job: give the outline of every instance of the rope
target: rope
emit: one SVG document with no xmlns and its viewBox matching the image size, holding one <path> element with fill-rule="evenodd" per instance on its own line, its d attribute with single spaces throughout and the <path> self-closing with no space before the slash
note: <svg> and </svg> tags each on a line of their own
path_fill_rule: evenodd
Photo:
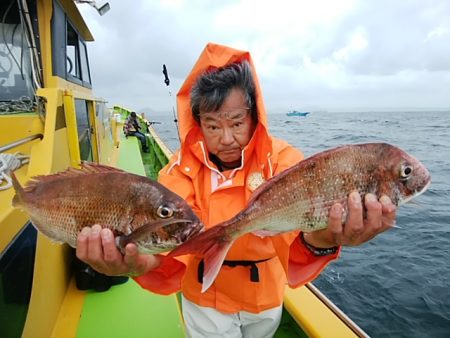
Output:
<svg viewBox="0 0 450 338">
<path fill-rule="evenodd" d="M 12 180 L 9 175 L 11 171 L 12 172 L 19 168 L 24 164 L 29 163 L 29 156 L 22 154 L 18 152 L 14 154 L 0 154 L 0 190 L 4 190 L 9 189 L 12 185 Z M 4 180 L 7 184 L 2 184 Z"/>
<path fill-rule="evenodd" d="M 6 114 L 26 112 L 31 111 L 35 111 L 37 106 L 37 103 L 31 98 L 27 96 L 23 96 L 16 100 L 11 100 L 7 102 L 0 102 L 0 115 L 4 115 Z"/>
</svg>

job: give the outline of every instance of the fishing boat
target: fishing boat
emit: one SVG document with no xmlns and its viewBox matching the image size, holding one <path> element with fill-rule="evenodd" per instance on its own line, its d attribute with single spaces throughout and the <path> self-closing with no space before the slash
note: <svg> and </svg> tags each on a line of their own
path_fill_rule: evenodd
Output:
<svg viewBox="0 0 450 338">
<path fill-rule="evenodd" d="M 286 115 L 290 117 L 295 116 L 304 117 L 310 114 L 310 112 L 304 112 L 293 110 L 286 113 Z"/>
<path fill-rule="evenodd" d="M 7 0 L 1 2 L 0 7 L 3 19 L 0 24 L 0 74 L 0 228 L 0 338 L 24 338 L 47 337 L 53 338 L 172 337 L 185 337 L 185 332 L 180 307 L 179 295 L 164 296 L 153 294 L 141 288 L 130 278 L 107 286 L 101 292 L 95 287 L 80 288 L 74 269 L 74 249 L 51 241 L 37 232 L 26 214 L 12 206 L 14 190 L 11 186 L 11 170 L 22 184 L 34 176 L 54 173 L 70 167 L 79 167 L 81 161 L 90 161 L 117 167 L 130 172 L 156 179 L 159 171 L 167 162 L 171 152 L 145 118 L 140 118 L 140 122 L 146 129 L 150 152 L 144 154 L 136 137 L 124 138 L 121 125 L 131 110 L 121 106 L 108 107 L 105 100 L 94 95 L 86 46 L 94 39 L 73 0 Z M 275 337 L 366 337 L 365 333 L 317 289 L 311 283 L 297 289 L 286 288 L 283 318 Z M 95 6 L 102 15 L 107 8 Z"/>
</svg>

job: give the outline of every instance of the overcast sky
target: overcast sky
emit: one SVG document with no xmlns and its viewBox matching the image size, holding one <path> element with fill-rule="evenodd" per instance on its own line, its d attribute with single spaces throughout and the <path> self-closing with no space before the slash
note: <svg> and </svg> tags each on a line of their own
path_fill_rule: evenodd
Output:
<svg viewBox="0 0 450 338">
<path fill-rule="evenodd" d="M 78 5 L 96 41 L 88 44 L 94 92 L 108 101 L 110 106 L 117 104 L 136 110 L 171 111 L 176 93 L 206 44 L 212 42 L 250 51 L 254 60 L 268 111 L 274 113 L 284 112 L 290 109 L 340 111 L 446 109 L 450 111 L 450 0 L 323 0 L 269 1 L 175 0 L 161 1 L 131 0 L 109 0 L 111 9 L 105 16 L 99 16 L 93 7 L 86 5 Z M 162 64 L 167 66 L 171 81 L 170 90 L 163 84 Z M 105 1 L 97 0 L 99 6 Z"/>
</svg>

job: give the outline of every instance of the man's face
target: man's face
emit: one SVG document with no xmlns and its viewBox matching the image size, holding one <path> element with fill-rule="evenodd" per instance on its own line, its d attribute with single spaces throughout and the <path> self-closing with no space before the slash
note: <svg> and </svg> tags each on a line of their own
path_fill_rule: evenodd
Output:
<svg viewBox="0 0 450 338">
<path fill-rule="evenodd" d="M 249 142 L 253 134 L 255 127 L 254 121 L 252 120 L 250 108 L 246 104 L 243 92 L 239 89 L 232 89 L 219 110 L 212 112 L 200 112 L 200 126 L 209 152 L 217 156 L 224 164 L 235 165 L 239 165 L 241 160 L 241 151 Z"/>
</svg>

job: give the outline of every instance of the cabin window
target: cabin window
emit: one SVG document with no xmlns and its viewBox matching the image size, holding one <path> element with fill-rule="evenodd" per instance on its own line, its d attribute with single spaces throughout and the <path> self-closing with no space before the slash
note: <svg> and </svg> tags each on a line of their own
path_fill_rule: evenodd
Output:
<svg viewBox="0 0 450 338">
<path fill-rule="evenodd" d="M 73 77 L 81 80 L 80 61 L 80 54 L 79 50 L 78 37 L 76 32 L 72 26 L 67 22 L 67 33 L 66 56 L 66 70 L 67 74 Z"/>
<path fill-rule="evenodd" d="M 17 101 L 32 100 L 35 90 L 32 75 L 34 71 L 37 80 L 39 77 L 38 70 L 32 67 L 30 51 L 29 41 L 36 43 L 35 36 L 33 31 L 34 27 L 23 23 L 28 23 L 27 19 L 23 16 L 27 15 L 32 21 L 35 16 L 35 8 L 36 4 L 32 1 L 27 2 L 28 11 L 25 13 L 19 8 L 18 1 L 14 0 L 0 0 L 0 11 L 1 15 L 0 20 L 0 111 L 5 110 L 15 110 L 11 107 L 7 107 L 6 101 Z"/>
<path fill-rule="evenodd" d="M 28 223 L 14 240 L 10 246 L 0 255 L 0 334 L 2 337 L 19 338 L 21 337 L 27 315 L 31 293 L 34 268 L 37 232 L 30 222 Z"/>
<path fill-rule="evenodd" d="M 89 116 L 88 101 L 80 99 L 75 99 L 75 105 L 77 120 L 78 138 L 79 142 L 80 156 L 81 161 L 93 161 L 92 142 L 92 130 L 90 125 Z"/>
<path fill-rule="evenodd" d="M 91 86 L 91 80 L 86 43 L 66 14 L 58 1 L 54 1 L 54 10 L 52 20 L 53 74 L 74 83 L 90 88 Z"/>
<path fill-rule="evenodd" d="M 86 43 L 80 40 L 79 43 L 80 55 L 80 59 L 81 73 L 83 81 L 86 82 L 90 84 L 91 82 L 89 67 L 87 50 Z"/>
</svg>

